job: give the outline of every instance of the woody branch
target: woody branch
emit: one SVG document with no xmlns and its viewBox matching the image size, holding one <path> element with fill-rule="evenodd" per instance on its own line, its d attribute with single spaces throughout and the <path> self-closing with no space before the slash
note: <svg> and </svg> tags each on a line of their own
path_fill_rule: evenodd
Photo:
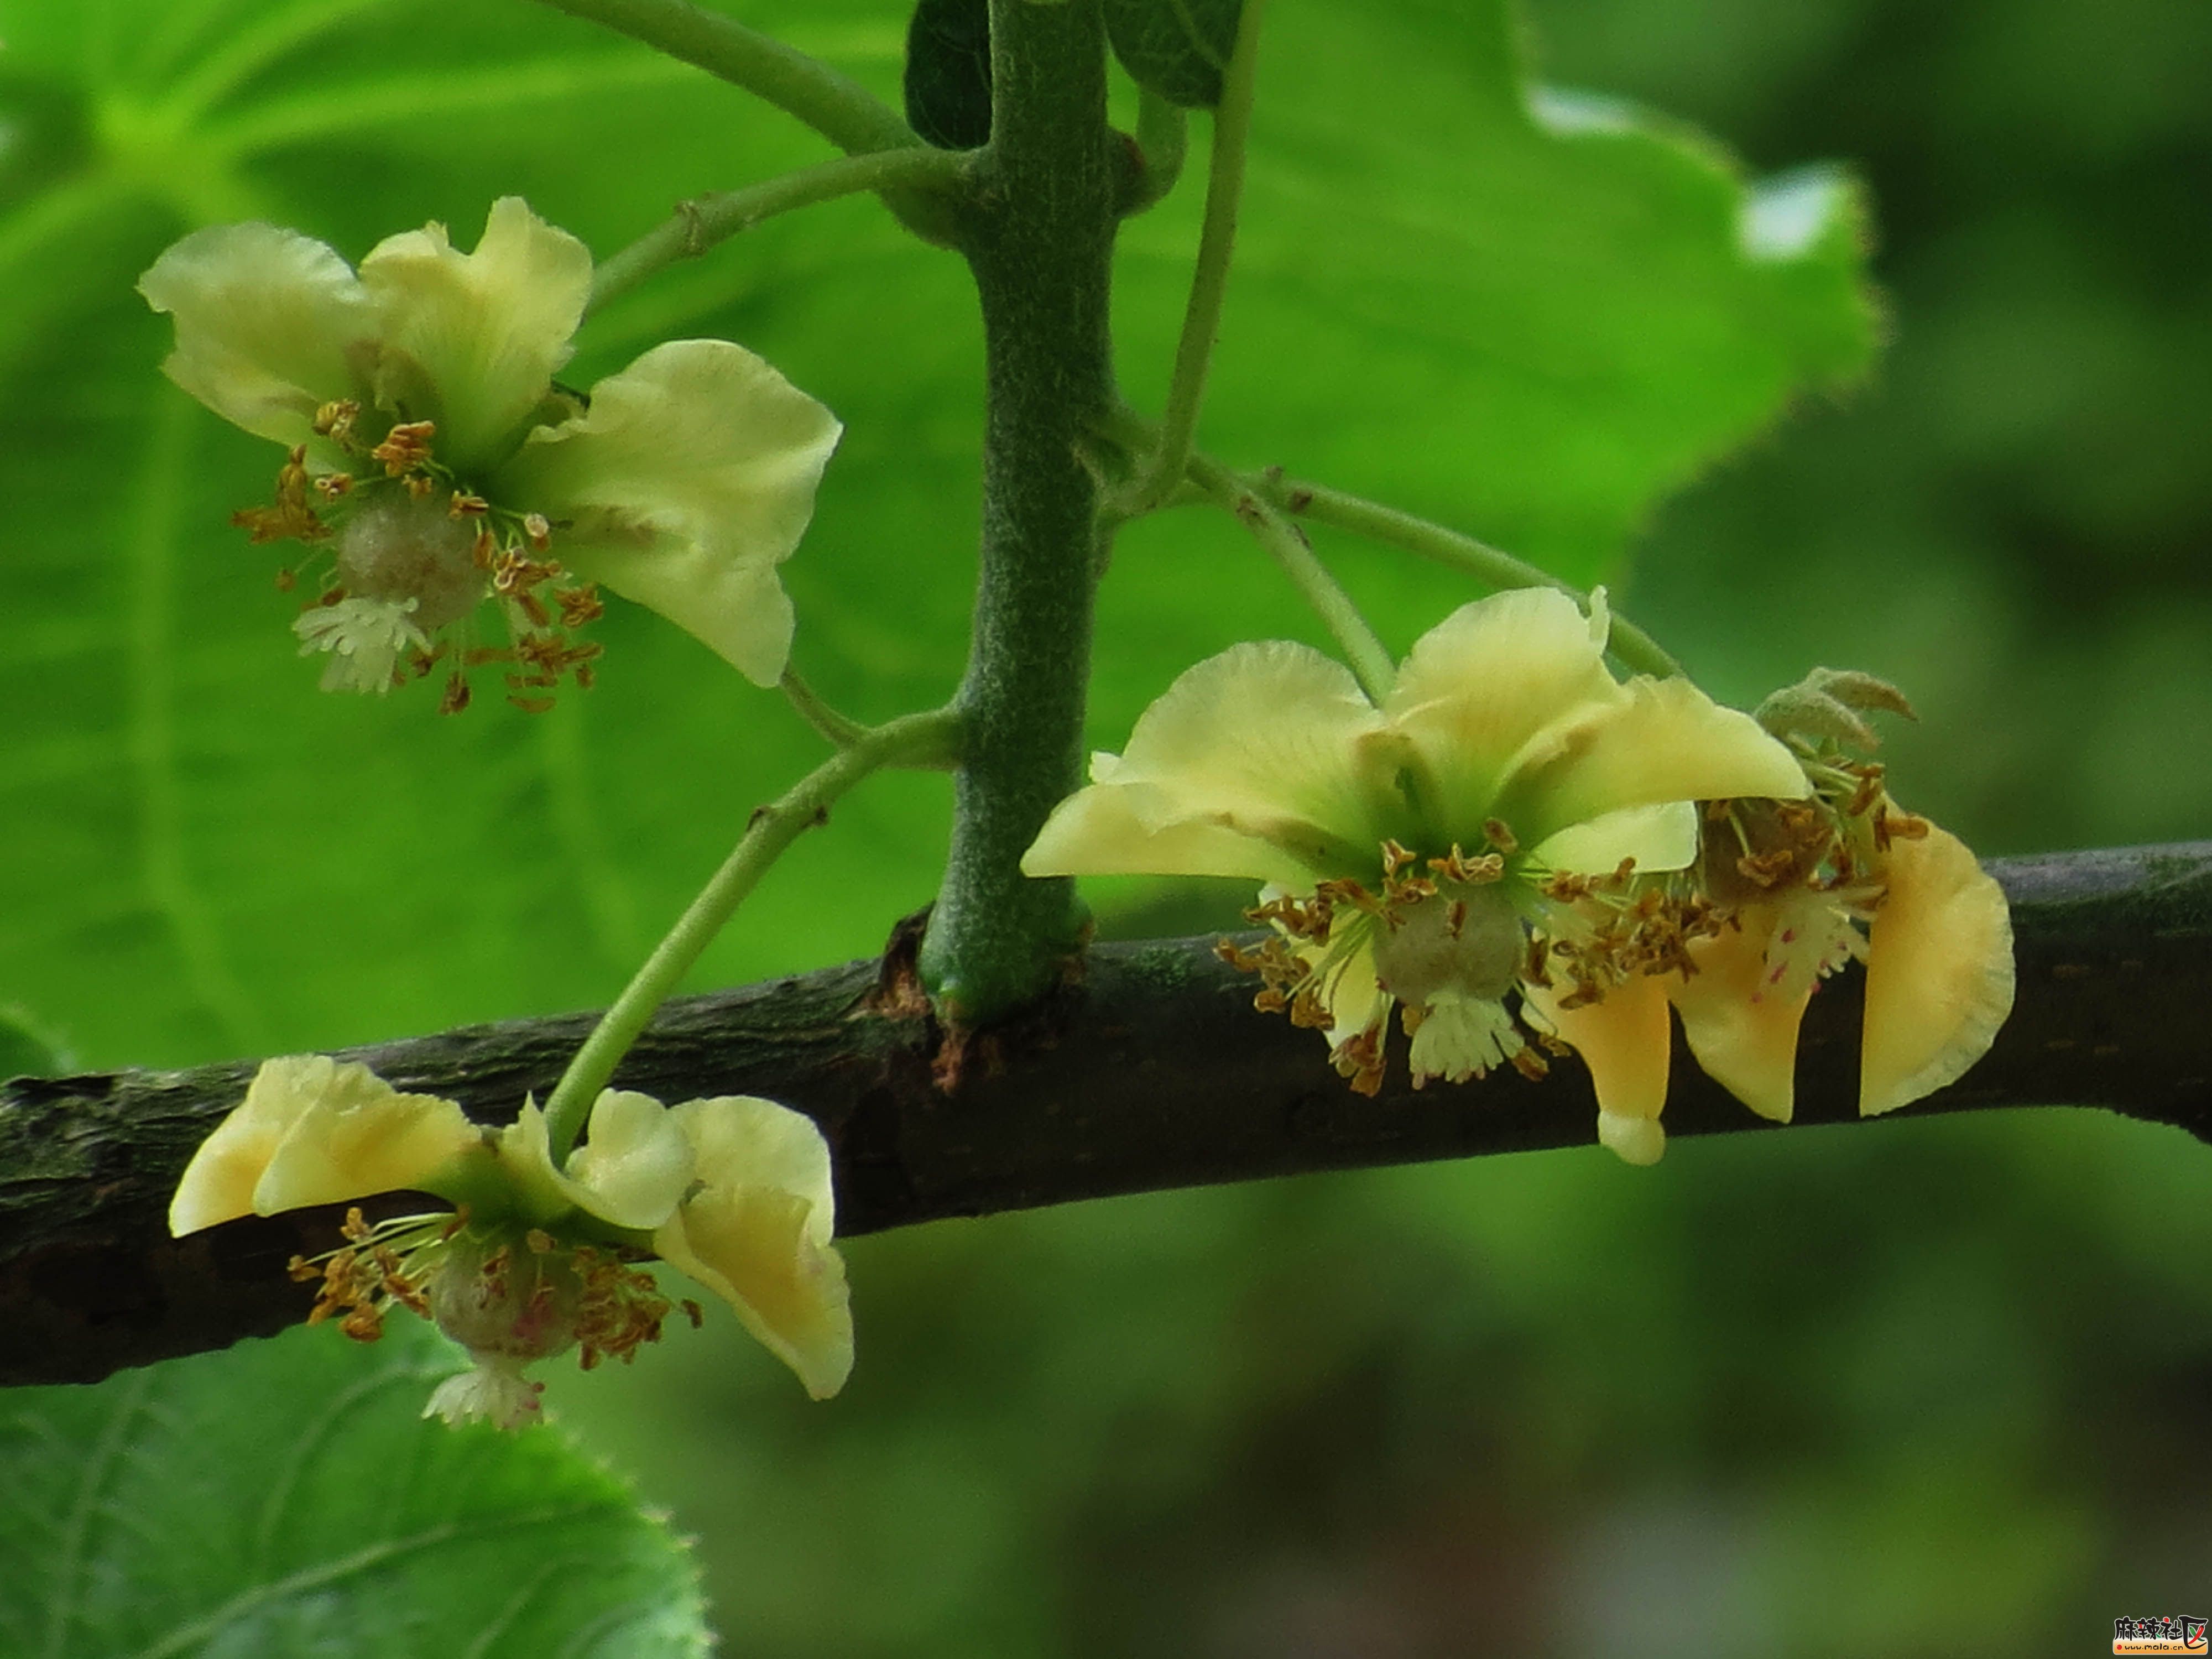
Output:
<svg viewBox="0 0 2212 1659">
<path fill-rule="evenodd" d="M 1094 947 L 1080 977 L 1009 1022 L 949 1044 L 912 974 L 915 927 L 905 927 L 882 963 L 862 963 L 670 1003 L 623 1062 L 616 1081 L 666 1099 L 747 1091 L 787 1102 L 817 1119 L 836 1152 L 840 1231 L 846 1235 L 1096 1197 L 1293 1174 L 1589 1144 L 1595 1113 L 1586 1079 L 1571 1060 L 1534 1085 L 1509 1071 L 1468 1085 L 1410 1089 L 1400 1063 L 1378 1098 L 1355 1096 L 1327 1066 L 1318 1037 L 1252 1009 L 1253 981 L 1216 959 L 1212 937 Z M 0 1085 L 0 1382 L 74 1381 L 278 1329 L 305 1314 L 306 1293 L 285 1277 L 287 1259 L 335 1243 L 338 1214 L 313 1211 L 238 1222 L 173 1241 L 164 1224 L 170 1189 L 195 1146 L 242 1095 L 252 1061 L 170 1072 L 121 1072 Z M 1959 1083 L 1899 1115 L 2052 1104 L 2100 1108 L 2212 1139 L 2212 1044 L 2200 1012 L 2212 994 L 2212 842 L 1997 860 L 2018 935 L 2019 1002 L 1991 1052 Z M 486 1123 L 512 1118 L 526 1092 L 550 1088 L 593 1018 L 577 1015 L 480 1026 L 348 1051 L 400 1088 L 447 1096 Z M 1858 975 L 1847 973 L 1816 995 L 1803 1028 L 1795 1131 L 1856 1121 Z M 1671 1136 L 1774 1130 L 1705 1079 L 1678 1047 L 1666 1122 Z"/>
</svg>

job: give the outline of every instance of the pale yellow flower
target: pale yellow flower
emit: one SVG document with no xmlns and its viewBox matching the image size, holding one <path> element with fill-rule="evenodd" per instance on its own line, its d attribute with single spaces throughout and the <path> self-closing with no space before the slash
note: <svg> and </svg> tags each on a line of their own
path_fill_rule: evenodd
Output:
<svg viewBox="0 0 2212 1659">
<path fill-rule="evenodd" d="M 513 700 L 534 708 L 565 675 L 587 684 L 595 649 L 572 638 L 599 611 L 593 583 L 660 611 L 761 685 L 775 684 L 787 658 L 793 617 L 777 571 L 808 526 L 817 483 L 842 430 L 833 416 L 754 354 L 724 340 L 683 340 L 656 346 L 581 397 L 555 386 L 592 288 L 592 259 L 584 245 L 510 197 L 495 202 L 476 251 L 459 252 L 438 223 L 385 239 L 353 270 L 325 244 L 264 223 L 197 230 L 164 252 L 138 284 L 151 306 L 174 317 L 177 344 L 164 368 L 173 381 L 228 421 L 290 449 L 274 505 L 240 514 L 258 540 L 295 538 L 332 556 L 328 583 L 298 624 L 303 653 L 332 653 L 325 687 L 380 691 L 440 662 L 448 669 L 447 708 L 466 703 L 465 659 L 504 661 Z M 475 642 L 470 619 L 489 600 L 506 620 L 508 644 Z"/>
<path fill-rule="evenodd" d="M 522 1375 L 526 1364 L 577 1346 L 587 1367 L 605 1354 L 627 1359 L 675 1308 L 628 1261 L 650 1252 L 719 1296 L 817 1399 L 842 1389 L 853 1361 L 852 1330 L 843 1265 L 836 1248 L 829 1146 L 809 1118 L 757 1097 L 715 1097 L 668 1109 L 642 1093 L 607 1090 L 593 1105 L 586 1139 L 560 1165 L 552 1161 L 544 1115 L 528 1102 L 514 1124 L 497 1132 L 477 1128 L 447 1099 L 398 1093 L 362 1066 L 311 1055 L 265 1061 L 244 1099 L 201 1146 L 181 1178 L 170 1210 L 171 1231 L 179 1237 L 234 1218 L 417 1189 L 446 1199 L 455 1209 L 369 1225 L 349 1218 L 349 1247 L 295 1273 L 325 1281 L 317 1317 L 336 1313 L 350 1335 L 374 1337 L 392 1302 L 429 1314 L 473 1355 L 477 1370 L 442 1387 L 431 1407 L 454 1420 L 483 1416 L 511 1426 L 535 1415 L 538 1386 Z"/>
<path fill-rule="evenodd" d="M 1139 720 L 1123 754 L 1094 756 L 1091 784 L 1057 807 L 1023 862 L 1031 876 L 1134 872 L 1245 876 L 1267 884 L 1257 912 L 1279 934 L 1256 951 L 1224 951 L 1267 980 L 1259 1002 L 1328 1032 L 1335 1064 L 1364 1092 L 1380 1088 L 1390 1008 L 1402 1006 L 1414 1079 L 1466 1080 L 1507 1061 L 1535 1073 L 1543 1066 L 1506 1004 L 1516 990 L 1564 976 L 1588 996 L 1607 995 L 1679 946 L 1680 915 L 1666 872 L 1685 871 L 1698 854 L 1697 799 L 1717 793 L 1790 794 L 1807 787 L 1790 753 L 1745 715 L 1717 706 L 1684 679 L 1615 681 L 1602 660 L 1607 622 L 1601 602 L 1588 617 L 1565 595 L 1535 589 L 1500 594 L 1462 607 L 1419 641 L 1378 708 L 1341 665 L 1307 647 L 1279 641 L 1238 646 L 1188 671 Z"/>
</svg>

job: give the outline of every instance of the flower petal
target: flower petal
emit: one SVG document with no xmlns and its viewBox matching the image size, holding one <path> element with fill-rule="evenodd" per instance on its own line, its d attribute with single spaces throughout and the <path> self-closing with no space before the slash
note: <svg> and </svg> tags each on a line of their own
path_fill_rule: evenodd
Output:
<svg viewBox="0 0 2212 1659">
<path fill-rule="evenodd" d="M 842 430 L 834 416 L 756 355 L 726 341 L 692 339 L 659 345 L 593 388 L 586 413 L 538 431 L 498 476 L 499 495 L 556 521 L 557 557 L 570 569 L 655 611 L 691 632 L 761 686 L 775 684 L 787 659 L 793 617 L 775 568 L 794 550 L 811 519 L 818 482 Z"/>
<path fill-rule="evenodd" d="M 253 1212 L 252 1193 L 283 1137 L 308 1106 L 336 1063 L 324 1055 L 275 1058 L 262 1063 L 245 1097 L 199 1146 L 180 1178 L 167 1215 L 172 1237 L 179 1237 Z"/>
<path fill-rule="evenodd" d="M 1670 995 L 1680 1016 L 1688 1045 L 1703 1071 L 1753 1110 L 1773 1121 L 1788 1123 L 1793 1115 L 1795 1062 L 1799 1026 L 1814 988 L 1809 981 L 1793 992 L 1767 985 L 1766 951 L 1778 919 L 1772 908 L 1757 904 L 1739 912 L 1740 927 L 1686 946 L 1699 971 L 1682 981 L 1671 981 Z"/>
<path fill-rule="evenodd" d="M 1094 784 L 1080 790 L 1057 805 L 1022 860 L 1023 872 L 1033 877 L 1127 873 L 1243 877 L 1292 889 L 1312 884 L 1313 873 L 1272 842 L 1204 822 L 1170 823 L 1155 829 L 1135 809 L 1143 785 L 1127 787 Z"/>
<path fill-rule="evenodd" d="M 653 1231 L 670 1218 L 694 1178 L 694 1150 L 678 1121 L 658 1100 L 639 1092 L 605 1090 L 592 1107 L 584 1142 L 570 1154 L 559 1184 L 579 1207 L 616 1225 L 639 1231 Z"/>
<path fill-rule="evenodd" d="M 1557 830 L 1533 849 L 1535 862 L 1547 869 L 1581 873 L 1607 873 L 1617 869 L 1624 860 L 1632 860 L 1637 869 L 1647 872 L 1680 870 L 1696 860 L 1699 846 L 1698 811 L 1694 803 L 1684 800 L 1627 808 Z"/>
<path fill-rule="evenodd" d="M 1523 1002 L 1553 1034 L 1577 1051 L 1589 1070 L 1601 1115 L 1620 1120 L 1658 1121 L 1667 1099 L 1670 1069 L 1671 1028 L 1667 979 L 1658 975 L 1638 975 L 1607 990 L 1601 1000 L 1570 1008 L 1561 1006 L 1561 988 L 1523 985 Z"/>
<path fill-rule="evenodd" d="M 423 1189 L 483 1144 L 483 1133 L 449 1099 L 398 1092 L 363 1065 L 313 1055 L 301 1060 L 265 1062 L 247 1101 L 264 1087 L 277 1097 L 265 1102 L 260 1110 L 293 1118 L 253 1188 L 251 1208 L 262 1216 L 408 1188 Z"/>
<path fill-rule="evenodd" d="M 2014 968 L 2008 907 L 2002 889 L 1958 838 L 1931 826 L 1924 839 L 1893 841 L 1883 868 L 1887 893 L 1873 921 L 1866 979 L 1860 1110 L 1869 1116 L 1894 1109 L 1954 1082 L 1987 1051 L 2014 1004 Z"/>
<path fill-rule="evenodd" d="M 1418 746 L 1432 786 L 1437 833 L 1474 844 L 1513 757 L 1537 732 L 1565 718 L 1625 702 L 1625 694 L 1604 665 L 1602 646 L 1582 610 L 1566 595 L 1547 589 L 1521 589 L 1493 595 L 1461 607 L 1418 640 L 1401 670 L 1384 713 Z"/>
<path fill-rule="evenodd" d="M 834 1206 L 828 1145 L 810 1118 L 774 1103 L 753 1097 L 728 1097 L 685 1103 L 672 1109 L 695 1150 L 696 1175 L 704 1184 L 654 1236 L 659 1255 L 727 1302 L 750 1332 L 793 1369 L 811 1396 L 824 1399 L 842 1389 L 853 1364 L 853 1333 L 843 1262 L 833 1245 Z"/>
<path fill-rule="evenodd" d="M 407 419 L 434 421 L 434 456 L 470 479 L 511 451 L 550 389 L 552 375 L 566 361 L 591 288 L 592 257 L 580 240 L 541 221 L 519 197 L 495 201 L 475 252 L 465 255 L 453 248 L 441 223 L 386 238 L 362 262 L 361 279 L 381 319 L 383 349 L 376 387 L 381 405 Z"/>
<path fill-rule="evenodd" d="M 364 374 L 374 354 L 378 324 L 367 292 L 343 260 L 329 246 L 292 231 L 258 222 L 206 228 L 186 236 L 163 252 L 137 285 L 154 310 L 174 316 L 177 343 L 163 369 L 176 384 L 218 414 L 252 434 L 289 445 L 312 442 L 313 414 L 324 402 L 362 395 Z"/>
<path fill-rule="evenodd" d="M 1623 701 L 1554 724 L 1535 733 L 1516 759 L 1497 799 L 1496 812 L 1526 845 L 1537 845 L 1567 827 L 1632 807 L 1667 802 L 1745 796 L 1780 799 L 1802 798 L 1809 789 L 1801 768 L 1789 750 L 1744 714 L 1717 705 L 1685 678 L 1640 679 L 1628 683 Z"/>
<path fill-rule="evenodd" d="M 1308 884 L 1315 875 L 1372 872 L 1383 838 L 1405 827 L 1394 781 L 1405 751 L 1344 665 L 1303 644 L 1277 641 L 1241 643 L 1187 670 L 1138 720 L 1124 754 L 1093 762 L 1098 787 L 1122 791 L 1128 811 L 1155 832 L 1183 824 L 1209 825 L 1273 845 L 1301 870 Z M 1133 872 L 1158 872 L 1147 864 L 1115 866 Z M 1233 873 L 1261 873 L 1255 866 Z"/>
</svg>

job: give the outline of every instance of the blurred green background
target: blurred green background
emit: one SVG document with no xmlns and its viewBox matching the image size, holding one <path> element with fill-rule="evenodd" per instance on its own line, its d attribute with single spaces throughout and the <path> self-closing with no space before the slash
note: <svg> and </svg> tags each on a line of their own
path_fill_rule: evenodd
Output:
<svg viewBox="0 0 2212 1659">
<path fill-rule="evenodd" d="M 2100 1651 L 2116 1614 L 2205 1608 L 2212 1590 L 2212 1154 L 2169 1133 L 2057 1110 L 1679 1145 L 1653 1172 L 1587 1152 L 1152 1197 L 920 1230 L 851 1244 L 863 1357 L 848 1393 L 823 1407 L 719 1320 L 619 1374 L 555 1373 L 548 1400 L 696 1534 L 728 1650 L 758 1655 L 1964 1655 Z M 1896 678 L 1925 717 L 1891 744 L 1900 793 L 1989 854 L 2188 836 L 2211 825 L 2211 234 L 2204 214 L 2212 10 L 2179 0 L 2122 3 L 1532 0 L 1518 21 L 1542 79 L 1661 108 L 1727 143 L 1755 175 L 1840 161 L 1869 186 L 1887 349 L 1867 374 L 1839 185 L 1814 239 L 1764 264 L 1735 255 L 1734 188 L 1713 150 L 1644 138 L 1584 100 L 1572 140 L 1527 125 L 1492 7 L 1282 0 L 1267 44 L 1252 191 L 1206 441 L 1405 501 L 1614 590 L 1721 696 L 1747 702 L 1820 661 Z M 722 88 L 521 4 L 0 0 L 0 997 L 82 1065 L 161 1064 L 348 1042 L 603 1000 L 759 800 L 818 752 L 798 722 L 647 616 L 616 610 L 602 686 L 547 718 L 314 696 L 267 570 L 222 521 L 265 492 L 274 458 L 158 381 L 166 331 L 126 291 L 137 270 L 192 222 L 264 216 L 362 253 L 378 235 L 440 216 L 471 242 L 489 196 L 512 189 L 606 252 L 689 195 L 817 158 L 819 145 Z M 959 270 L 851 202 L 766 228 L 595 319 L 572 378 L 602 374 L 665 332 L 714 331 L 757 345 L 848 420 L 814 533 L 790 568 L 804 671 L 865 716 L 939 697 L 957 675 L 972 558 L 976 331 Z M 941 783 L 882 780 L 793 855 L 701 971 L 704 985 L 864 953 L 930 891 L 945 805 Z M 1239 635 L 1312 632 L 1231 527 L 1182 514 L 1128 535 L 1103 594 L 1095 736 L 1110 745 L 1178 667 Z M 1195 180 L 1126 234 L 1118 317 L 1131 395 L 1158 398 L 1195 219 Z M 898 75 L 896 5 L 731 5 L 886 89 Z M 1399 557 L 1323 543 L 1399 647 L 1468 590 Z M 1235 900 L 1132 884 L 1098 896 L 1117 932 L 1211 926 Z"/>
</svg>

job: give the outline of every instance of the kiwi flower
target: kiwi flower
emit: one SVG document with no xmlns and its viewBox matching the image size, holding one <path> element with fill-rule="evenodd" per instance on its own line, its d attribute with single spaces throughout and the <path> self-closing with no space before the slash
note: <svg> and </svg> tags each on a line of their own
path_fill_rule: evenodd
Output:
<svg viewBox="0 0 2212 1659">
<path fill-rule="evenodd" d="M 1819 981 L 1859 960 L 1866 964 L 1858 1108 L 1864 1116 L 1889 1112 L 1953 1083 L 1987 1052 L 2014 1004 L 2014 968 L 2008 907 L 2002 889 L 1954 836 L 1899 808 L 1887 793 L 1882 767 L 1850 756 L 1875 743 L 1862 712 L 1874 708 L 1911 714 L 1896 690 L 1867 676 L 1820 670 L 1763 704 L 1759 717 L 1793 748 L 1810 788 L 1800 800 L 1721 799 L 1707 805 L 1698 882 L 1713 908 L 1706 932 L 1686 944 L 1691 975 L 1640 983 L 1601 1004 L 1551 1011 L 1554 1029 L 1588 1063 L 1605 1110 L 1656 1125 L 1667 1085 L 1669 1001 L 1700 1067 L 1757 1113 L 1785 1123 L 1794 1114 L 1795 1060 L 1801 1020 Z"/>
<path fill-rule="evenodd" d="M 841 426 L 828 410 L 744 348 L 719 339 L 665 342 L 581 395 L 554 384 L 591 294 L 592 258 L 582 243 L 510 196 L 495 202 L 475 252 L 458 252 L 440 223 L 386 238 L 353 270 L 328 246 L 288 229 L 255 222 L 202 228 L 168 248 L 139 281 L 141 295 L 176 322 L 168 377 L 227 421 L 287 447 L 273 502 L 234 515 L 257 542 L 294 538 L 307 545 L 312 599 L 294 625 L 304 654 L 328 653 L 323 688 L 380 692 L 444 667 L 446 712 L 466 706 L 471 667 L 502 664 L 510 701 L 540 713 L 564 678 L 588 686 L 599 647 L 575 637 L 601 611 L 598 585 L 656 611 L 694 635 L 759 685 L 774 685 L 786 664 L 794 619 L 776 567 L 796 549 Z M 479 641 L 475 618 L 488 602 L 501 617 L 505 643 Z"/>
<path fill-rule="evenodd" d="M 643 1094 L 608 1090 L 594 1103 L 584 1141 L 556 1166 L 542 1113 L 526 1101 L 515 1124 L 496 1131 L 473 1125 L 451 1100 L 398 1092 L 364 1066 L 312 1054 L 264 1061 L 241 1102 L 198 1149 L 181 1177 L 168 1213 L 172 1235 L 181 1237 L 238 1217 L 339 1203 L 393 1191 L 428 1192 L 453 1207 L 366 1224 L 358 1207 L 348 1212 L 345 1246 L 313 1261 L 294 1259 L 294 1278 L 323 1285 L 310 1322 L 336 1316 L 347 1335 L 374 1340 L 395 1303 L 431 1319 L 470 1352 L 475 1367 L 439 1387 L 424 1413 L 516 1427 L 537 1417 L 542 1385 L 522 1375 L 527 1364 L 577 1347 L 586 1370 L 608 1355 L 628 1361 L 678 1307 L 696 1324 L 698 1304 L 670 1302 L 635 1262 L 654 1255 L 722 1299 L 817 1399 L 837 1393 L 852 1367 L 853 1339 L 843 1262 L 832 1243 L 834 1206 L 828 1146 L 810 1118 L 761 1097 L 720 1097 L 667 1107 Z"/>
<path fill-rule="evenodd" d="M 1413 1081 L 1465 1080 L 1505 1063 L 1539 1075 L 1545 1063 L 1507 1006 L 1509 995 L 1550 985 L 1578 1006 L 1675 963 L 1702 913 L 1685 873 L 1698 858 L 1699 799 L 1802 795 L 1808 785 L 1790 752 L 1745 714 L 1717 706 L 1684 678 L 1615 680 L 1603 661 L 1608 624 L 1601 594 L 1588 617 L 1562 593 L 1526 589 L 1466 605 L 1419 640 L 1378 708 L 1340 664 L 1301 644 L 1244 643 L 1190 669 L 1139 719 L 1124 753 L 1093 756 L 1091 783 L 1057 807 L 1023 860 L 1030 876 L 1131 873 L 1243 876 L 1266 884 L 1251 916 L 1273 931 L 1257 948 L 1223 942 L 1224 956 L 1262 977 L 1257 1005 L 1328 1033 L 1335 1067 L 1364 1093 L 1381 1088 L 1390 1010 L 1401 1007 Z M 1601 1137 L 1631 1152 L 1644 1125 L 1600 1115 Z"/>
</svg>

